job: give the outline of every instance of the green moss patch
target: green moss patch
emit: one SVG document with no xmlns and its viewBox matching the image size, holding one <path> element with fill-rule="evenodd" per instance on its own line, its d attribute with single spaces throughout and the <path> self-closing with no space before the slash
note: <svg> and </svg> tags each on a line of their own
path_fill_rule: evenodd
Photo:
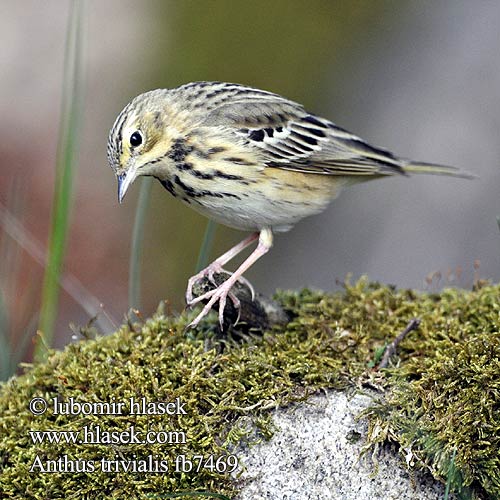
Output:
<svg viewBox="0 0 500 500">
<path fill-rule="evenodd" d="M 113 335 L 78 342 L 59 352 L 52 352 L 46 363 L 27 368 L 25 374 L 12 379 L 0 387 L 0 498 L 38 499 L 77 498 L 173 498 L 184 491 L 184 498 L 203 498 L 212 493 L 231 497 L 236 493 L 229 475 L 221 472 L 234 443 L 268 437 L 273 432 L 269 424 L 270 409 L 301 400 L 321 388 L 342 389 L 370 386 L 378 389 L 381 397 L 368 412 L 372 445 L 390 439 L 401 444 L 404 455 L 417 465 L 426 466 L 463 495 L 478 495 L 491 498 L 500 498 L 499 452 L 500 448 L 500 286 L 487 286 L 475 291 L 447 290 L 438 295 L 421 294 L 360 281 L 339 293 L 329 294 L 307 291 L 278 293 L 277 298 L 295 317 L 289 324 L 238 342 L 212 334 L 216 318 L 207 320 L 196 332 L 183 332 L 194 313 L 174 317 L 159 313 L 142 324 L 124 326 Z M 97 425 L 103 431 L 121 433 L 133 426 L 136 434 L 172 432 L 173 442 L 158 444 L 100 444 L 34 443 L 29 431 L 80 431 L 85 428 L 95 430 Z M 146 415 L 130 414 L 126 403 L 123 415 L 53 414 L 54 397 L 59 402 L 97 403 L 102 402 L 179 402 L 184 413 Z M 382 350 L 415 317 L 421 318 L 421 325 L 401 342 L 388 370 L 375 369 Z M 180 455 L 190 460 L 199 455 L 207 460 L 199 471 L 180 471 L 174 466 Z M 64 457 L 81 471 L 45 473 L 39 469 Z M 37 396 L 50 403 L 44 415 L 33 416 L 27 405 Z M 104 461 L 112 470 L 107 472 L 98 468 Z M 139 470 L 124 469 L 126 463 L 133 463 Z M 90 463 L 96 467 L 91 471 L 83 469 Z"/>
</svg>

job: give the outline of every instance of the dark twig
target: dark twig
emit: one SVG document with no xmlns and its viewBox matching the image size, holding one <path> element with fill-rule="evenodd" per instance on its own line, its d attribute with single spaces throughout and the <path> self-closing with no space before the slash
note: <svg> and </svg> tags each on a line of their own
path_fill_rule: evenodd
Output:
<svg viewBox="0 0 500 500">
<path fill-rule="evenodd" d="M 380 364 L 378 365 L 378 369 L 386 368 L 388 364 L 389 360 L 392 355 L 396 353 L 396 349 L 399 344 L 411 331 L 416 330 L 419 326 L 422 320 L 415 318 L 410 321 L 406 327 L 386 348 Z"/>
</svg>

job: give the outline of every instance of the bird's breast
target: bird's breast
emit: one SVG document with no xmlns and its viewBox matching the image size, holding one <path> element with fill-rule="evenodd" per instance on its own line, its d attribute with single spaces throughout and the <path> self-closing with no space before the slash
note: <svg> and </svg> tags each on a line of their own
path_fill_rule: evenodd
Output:
<svg viewBox="0 0 500 500">
<path fill-rule="evenodd" d="M 273 167 L 266 167 L 257 153 L 245 151 L 244 147 L 237 148 L 218 142 L 201 147 L 194 145 L 188 156 L 166 169 L 158 178 L 170 193 L 200 213 L 222 224 L 242 230 L 258 230 L 264 227 L 271 227 L 277 230 L 287 230 L 302 218 L 321 212 L 325 209 L 329 202 L 337 196 L 343 184 L 341 178 L 322 175 L 289 171 Z"/>
</svg>

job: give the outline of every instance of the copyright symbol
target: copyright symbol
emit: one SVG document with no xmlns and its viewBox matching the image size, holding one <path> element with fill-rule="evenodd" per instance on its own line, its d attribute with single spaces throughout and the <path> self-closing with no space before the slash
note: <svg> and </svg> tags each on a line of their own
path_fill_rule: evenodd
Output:
<svg viewBox="0 0 500 500">
<path fill-rule="evenodd" d="M 41 415 L 45 413 L 48 407 L 48 405 L 45 399 L 41 397 L 36 397 L 31 400 L 29 404 L 29 408 L 30 412 L 34 415 Z"/>
</svg>

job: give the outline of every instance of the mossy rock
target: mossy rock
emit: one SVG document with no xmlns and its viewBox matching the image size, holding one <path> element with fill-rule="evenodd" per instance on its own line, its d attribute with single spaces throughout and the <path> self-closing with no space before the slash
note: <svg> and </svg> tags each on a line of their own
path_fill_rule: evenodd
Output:
<svg viewBox="0 0 500 500">
<path fill-rule="evenodd" d="M 416 467 L 427 468 L 462 498 L 500 498 L 500 286 L 486 285 L 472 291 L 447 289 L 438 294 L 426 294 L 360 281 L 353 285 L 346 283 L 342 292 L 328 294 L 310 291 L 277 293 L 276 298 L 294 318 L 286 325 L 276 326 L 263 334 L 250 333 L 232 338 L 215 333 L 216 316 L 207 318 L 196 331 L 184 331 L 195 312 L 174 316 L 160 311 L 146 322 L 123 325 L 114 335 L 82 340 L 66 347 L 62 352 L 51 351 L 45 363 L 25 367 L 26 373 L 0 385 L 0 498 L 32 499 L 117 498 L 203 498 L 196 491 L 219 499 L 236 495 L 235 484 L 228 473 L 222 473 L 235 443 L 268 438 L 273 430 L 270 425 L 270 409 L 301 401 L 323 388 L 340 390 L 367 387 L 378 390 L 379 398 L 366 413 L 370 422 L 369 441 L 373 447 L 390 440 L 400 444 L 403 455 Z M 163 432 L 164 444 L 134 444 L 34 443 L 30 431 L 76 431 L 98 427 L 105 432 L 122 432 L 132 427 L 142 438 L 147 431 Z M 84 412 L 77 415 L 54 414 L 53 403 L 126 403 L 122 415 L 100 415 Z M 384 347 L 399 334 L 413 317 L 421 320 L 420 327 L 404 337 L 386 370 L 377 368 Z M 129 415 L 130 398 L 139 403 L 172 402 L 171 411 L 152 415 Z M 183 472 L 175 466 L 177 456 L 210 458 L 199 471 Z M 33 398 L 43 398 L 48 404 L 47 411 L 35 417 L 28 407 Z M 68 472 L 43 472 L 50 467 Z M 101 469 L 104 463 L 111 469 L 108 473 Z M 150 410 L 161 413 L 158 406 Z"/>
</svg>

